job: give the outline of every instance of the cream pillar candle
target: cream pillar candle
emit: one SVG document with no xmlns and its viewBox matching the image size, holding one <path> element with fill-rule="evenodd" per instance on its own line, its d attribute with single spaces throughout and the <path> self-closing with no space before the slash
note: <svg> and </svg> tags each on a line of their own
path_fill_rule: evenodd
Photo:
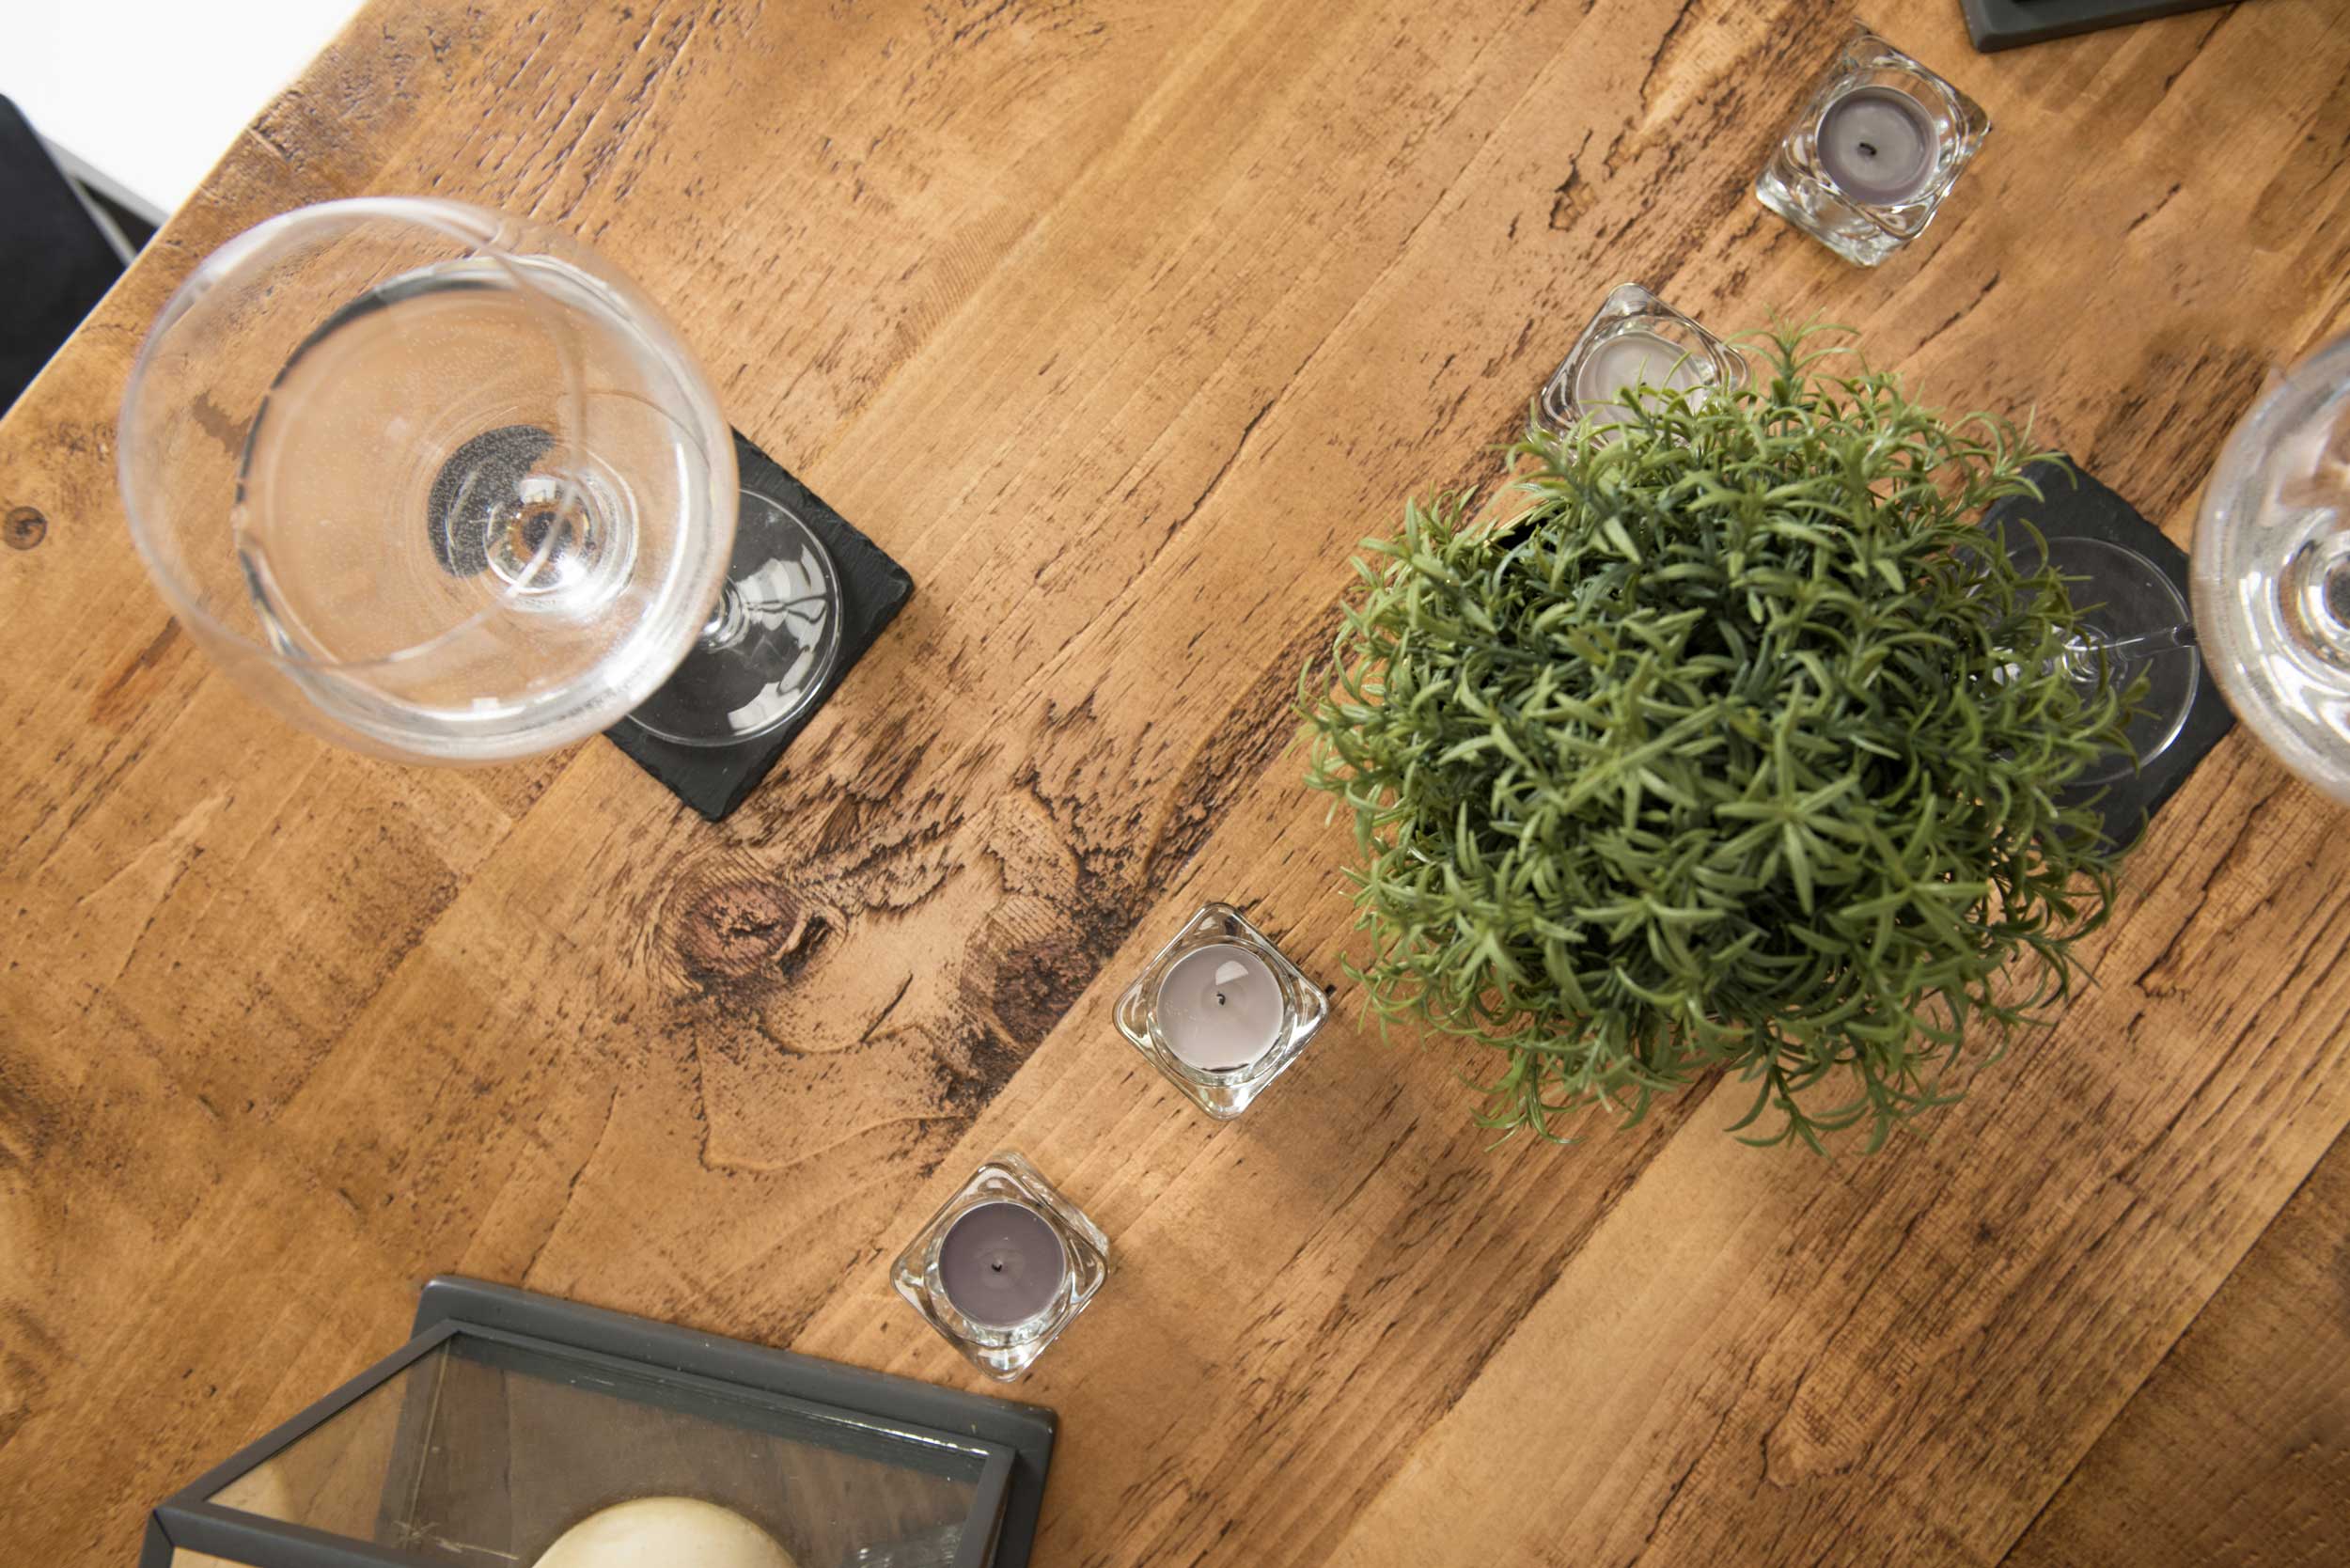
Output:
<svg viewBox="0 0 2350 1568">
<path fill-rule="evenodd" d="M 707 1502 L 677 1496 L 634 1499 L 603 1509 L 571 1528 L 538 1559 L 536 1568 L 798 1568 L 792 1557 L 759 1526 L 736 1512 Z"/>
</svg>

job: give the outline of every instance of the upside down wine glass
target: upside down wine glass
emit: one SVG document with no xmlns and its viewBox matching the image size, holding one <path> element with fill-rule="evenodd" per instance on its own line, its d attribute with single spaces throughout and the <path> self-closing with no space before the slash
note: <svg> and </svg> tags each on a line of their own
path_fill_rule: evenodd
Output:
<svg viewBox="0 0 2350 1568">
<path fill-rule="evenodd" d="M 372 197 L 297 209 L 237 237 L 205 260 L 165 306 L 136 360 L 120 411 L 118 467 L 132 534 L 152 577 L 180 621 L 221 668 L 281 713 L 349 747 L 408 761 L 481 763 L 550 750 L 629 719 L 685 745 L 721 745 L 773 729 L 806 709 L 837 656 L 840 593 L 824 548 L 783 499 L 740 490 L 730 432 L 706 380 L 660 312 L 587 246 L 538 226 L 451 201 Z"/>
</svg>

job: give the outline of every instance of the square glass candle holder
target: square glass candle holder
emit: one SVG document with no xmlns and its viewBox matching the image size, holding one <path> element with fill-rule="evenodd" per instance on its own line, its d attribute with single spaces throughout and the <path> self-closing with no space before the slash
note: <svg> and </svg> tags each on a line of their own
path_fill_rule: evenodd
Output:
<svg viewBox="0 0 2350 1568">
<path fill-rule="evenodd" d="M 1116 1005 L 1116 1022 L 1124 1037 L 1207 1114 L 1220 1121 L 1237 1118 L 1294 1061 L 1327 1016 L 1327 997 L 1266 936 L 1235 909 L 1220 902 L 1207 904 L 1158 952 Z"/>
<path fill-rule="evenodd" d="M 1106 1276 L 1109 1244 L 1101 1231 L 1017 1152 L 1000 1152 L 981 1165 L 963 1188 L 937 1212 L 896 1261 L 891 1276 L 896 1289 L 944 1339 L 988 1376 L 1007 1382 L 1019 1378 L 1091 1300 Z"/>
<path fill-rule="evenodd" d="M 1579 423 L 1599 433 L 1631 416 L 1625 400 L 1631 387 L 1644 385 L 1701 395 L 1707 389 L 1735 390 L 1748 383 L 1749 368 L 1743 353 L 1639 284 L 1627 282 L 1612 290 L 1543 388 L 1541 406 L 1555 428 L 1563 430 Z"/>
<path fill-rule="evenodd" d="M 1756 196 L 1766 206 L 1856 265 L 1875 266 L 1923 232 L 1991 128 L 1985 111 L 1948 82 L 1882 39 L 1863 31 L 1847 44 L 1777 147 L 1755 182 Z"/>
</svg>

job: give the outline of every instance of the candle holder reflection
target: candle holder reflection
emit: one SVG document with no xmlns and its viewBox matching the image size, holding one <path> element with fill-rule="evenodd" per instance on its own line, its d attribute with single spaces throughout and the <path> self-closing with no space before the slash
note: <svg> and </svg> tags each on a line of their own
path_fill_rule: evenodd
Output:
<svg viewBox="0 0 2350 1568">
<path fill-rule="evenodd" d="M 1088 1305 L 1107 1275 L 1108 1243 L 1102 1231 L 1022 1155 L 1002 1151 L 986 1161 L 910 1243 L 892 1267 L 895 1288 L 934 1329 L 979 1370 L 1001 1381 L 1017 1380 Z"/>
<path fill-rule="evenodd" d="M 1632 417 L 1642 388 L 1683 391 L 1698 398 L 1714 389 L 1733 391 L 1746 385 L 1751 373 L 1743 353 L 1639 284 L 1626 282 L 1613 289 L 1542 391 L 1542 408 L 1553 426 L 1562 431 L 1579 423 L 1594 434 Z"/>
<path fill-rule="evenodd" d="M 1756 180 L 1755 195 L 1763 204 L 1850 261 L 1874 267 L 1923 232 L 1991 129 L 1985 111 L 1945 80 L 1882 39 L 1863 30 L 1845 46 L 1832 70 L 1812 92 Z"/>
<path fill-rule="evenodd" d="M 1122 1035 L 1211 1118 L 1230 1120 L 1242 1114 L 1295 1059 L 1328 1014 L 1325 996 L 1265 935 L 1230 905 L 1212 902 L 1201 909 L 1153 958 L 1118 1002 L 1115 1019 Z"/>
</svg>

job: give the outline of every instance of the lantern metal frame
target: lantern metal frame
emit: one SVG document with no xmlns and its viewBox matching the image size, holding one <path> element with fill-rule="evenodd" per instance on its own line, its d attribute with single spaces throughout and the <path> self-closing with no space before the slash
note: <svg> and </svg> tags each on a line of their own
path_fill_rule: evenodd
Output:
<svg viewBox="0 0 2350 1568">
<path fill-rule="evenodd" d="M 410 1341 L 167 1497 L 149 1516 L 140 1568 L 169 1568 L 180 1549 L 258 1568 L 445 1568 L 446 1560 L 222 1506 L 209 1499 L 426 1356 L 462 1337 L 472 1354 L 490 1359 L 552 1357 L 628 1376 L 632 1396 L 682 1410 L 702 1412 L 720 1401 L 730 1413 L 763 1412 L 792 1423 L 826 1426 L 847 1450 L 866 1444 L 898 1463 L 916 1466 L 924 1452 L 936 1454 L 943 1473 L 964 1474 L 978 1461 L 977 1489 L 953 1568 L 1026 1568 L 1058 1424 L 1051 1409 L 930 1385 L 452 1275 L 425 1284 Z M 402 1411 L 403 1429 L 430 1419 L 421 1406 Z"/>
</svg>

